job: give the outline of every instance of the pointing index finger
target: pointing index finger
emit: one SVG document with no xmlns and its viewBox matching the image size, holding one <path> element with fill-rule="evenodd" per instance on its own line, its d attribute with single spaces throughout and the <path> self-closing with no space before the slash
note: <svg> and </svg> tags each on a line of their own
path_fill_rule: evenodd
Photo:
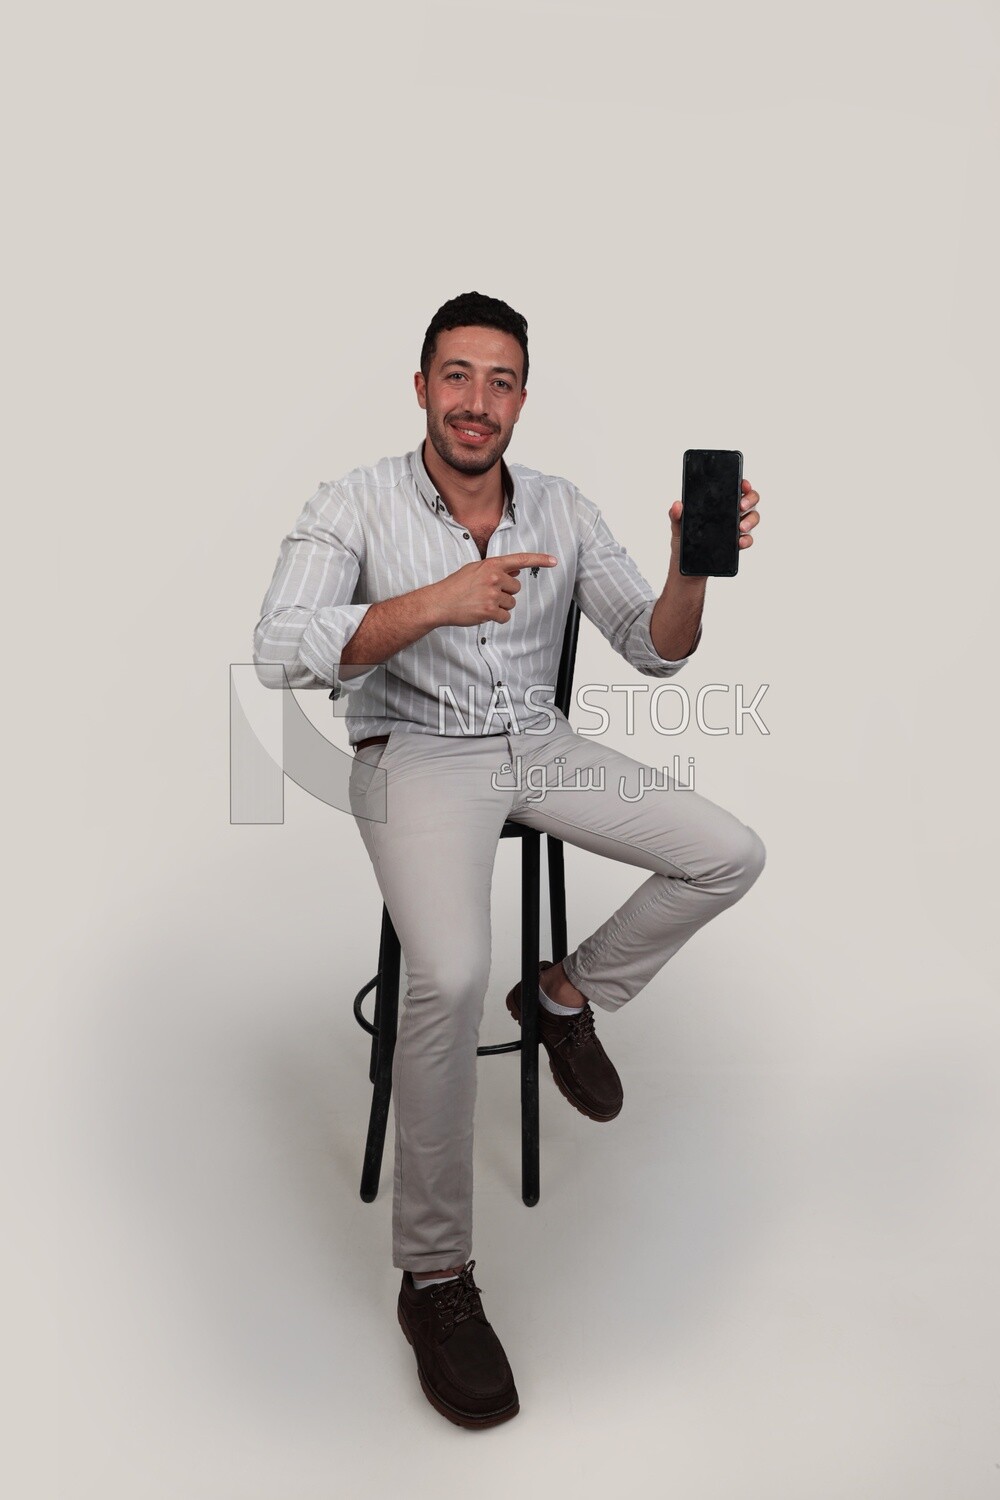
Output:
<svg viewBox="0 0 1000 1500">
<path fill-rule="evenodd" d="M 549 554 L 525 552 L 510 554 L 503 558 L 505 570 L 513 573 L 523 567 L 553 566 L 558 562 L 557 558 Z"/>
</svg>

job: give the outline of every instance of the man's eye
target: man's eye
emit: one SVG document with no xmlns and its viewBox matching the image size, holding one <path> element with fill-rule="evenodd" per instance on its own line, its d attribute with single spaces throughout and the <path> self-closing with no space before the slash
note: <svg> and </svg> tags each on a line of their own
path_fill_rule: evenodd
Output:
<svg viewBox="0 0 1000 1500">
<path fill-rule="evenodd" d="M 503 380 L 498 380 L 496 383 L 504 389 L 509 391 L 510 387 L 509 383 Z"/>
</svg>

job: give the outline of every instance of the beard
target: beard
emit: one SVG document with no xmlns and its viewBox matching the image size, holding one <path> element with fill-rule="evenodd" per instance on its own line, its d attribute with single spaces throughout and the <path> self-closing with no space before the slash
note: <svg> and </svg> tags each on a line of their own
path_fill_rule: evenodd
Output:
<svg viewBox="0 0 1000 1500">
<path fill-rule="evenodd" d="M 433 447 L 441 460 L 458 472 L 466 474 L 484 474 L 497 463 L 509 445 L 513 431 L 495 433 L 483 447 L 465 449 L 454 436 L 448 424 L 428 407 L 427 416 L 427 433 Z M 470 421 L 483 426 L 480 420 L 470 416 Z"/>
</svg>

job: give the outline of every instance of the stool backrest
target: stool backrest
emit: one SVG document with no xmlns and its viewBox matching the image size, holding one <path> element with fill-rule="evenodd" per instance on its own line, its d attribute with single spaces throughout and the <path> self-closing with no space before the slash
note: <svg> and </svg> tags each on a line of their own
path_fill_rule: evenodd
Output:
<svg viewBox="0 0 1000 1500">
<path fill-rule="evenodd" d="M 575 599 L 571 601 L 567 615 L 555 694 L 555 704 L 568 718 L 571 700 L 581 610 Z"/>
</svg>

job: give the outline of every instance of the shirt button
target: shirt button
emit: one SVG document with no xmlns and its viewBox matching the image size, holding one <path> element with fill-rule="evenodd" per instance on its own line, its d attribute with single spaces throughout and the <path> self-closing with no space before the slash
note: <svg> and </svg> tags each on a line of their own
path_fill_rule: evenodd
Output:
<svg viewBox="0 0 1000 1500">
<path fill-rule="evenodd" d="M 463 532 L 463 537 L 466 539 L 470 539 L 470 534 L 466 531 L 467 532 Z"/>
<path fill-rule="evenodd" d="M 485 644 L 488 638 L 484 637 L 480 637 L 480 642 L 481 644 Z"/>
</svg>

